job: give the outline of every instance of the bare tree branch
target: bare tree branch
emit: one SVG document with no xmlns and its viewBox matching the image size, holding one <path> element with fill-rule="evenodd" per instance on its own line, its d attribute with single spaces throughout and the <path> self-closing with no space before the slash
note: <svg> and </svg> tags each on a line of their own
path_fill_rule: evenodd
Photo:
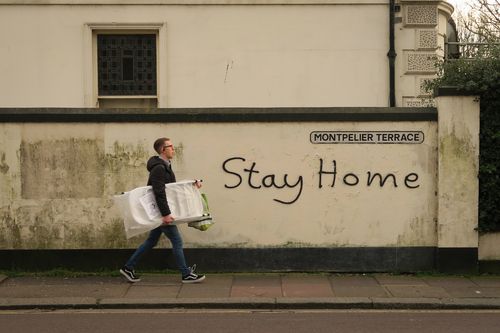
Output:
<svg viewBox="0 0 500 333">
<path fill-rule="evenodd" d="M 459 11 L 455 14 L 455 18 L 458 36 L 458 40 L 463 43 L 468 43 L 465 45 L 460 45 L 460 53 L 461 57 L 467 58 L 484 57 L 490 55 L 489 47 L 500 42 L 500 0 L 473 0 L 467 4 L 468 8 L 465 12 Z"/>
</svg>

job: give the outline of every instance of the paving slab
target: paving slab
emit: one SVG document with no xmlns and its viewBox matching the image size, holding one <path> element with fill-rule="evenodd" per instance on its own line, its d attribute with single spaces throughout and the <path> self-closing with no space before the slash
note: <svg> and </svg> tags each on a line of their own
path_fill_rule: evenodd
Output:
<svg viewBox="0 0 500 333">
<path fill-rule="evenodd" d="M 65 284 L 59 285 L 50 284 L 50 285 L 43 284 L 39 285 L 7 285 L 2 284 L 0 287 L 0 298 L 8 297 L 27 298 L 72 297 L 92 297 L 96 298 L 113 297 L 121 297 L 125 295 L 129 287 L 127 284 L 92 284 L 70 285 Z"/>
<path fill-rule="evenodd" d="M 393 297 L 400 298 L 441 298 L 450 297 L 449 293 L 446 292 L 443 288 L 439 287 L 432 287 L 424 285 L 386 285 L 385 287 L 390 293 Z"/>
<path fill-rule="evenodd" d="M 233 276 L 207 276 L 205 280 L 200 283 L 192 284 L 182 284 L 182 285 L 178 294 L 178 298 L 225 298 L 230 297 L 233 280 Z"/>
<path fill-rule="evenodd" d="M 376 278 L 370 275 L 342 275 L 334 275 L 330 276 L 330 280 L 337 285 L 342 286 L 371 286 L 375 287 L 380 285 Z"/>
<path fill-rule="evenodd" d="M 180 286 L 181 282 L 181 278 L 180 275 L 143 275 L 141 276 L 140 277 L 141 281 L 137 283 L 132 284 L 135 285 L 150 285 L 154 286 L 158 285 L 162 285 L 167 286 L 165 285 L 174 286 Z M 124 278 L 122 278 L 122 281 L 127 282 L 129 282 Z"/>
<path fill-rule="evenodd" d="M 169 285 L 147 285 L 135 284 L 129 288 L 125 295 L 122 296 L 122 297 L 134 299 L 151 298 L 176 298 L 178 295 L 181 287 L 179 283 L 177 286 Z"/>
<path fill-rule="evenodd" d="M 265 276 L 260 275 L 244 276 L 240 276 L 236 275 L 233 279 L 233 283 L 231 291 L 231 297 L 282 297 L 281 278 L 280 276 Z"/>
<path fill-rule="evenodd" d="M 334 295 L 331 285 L 327 276 L 319 276 L 296 275 L 286 275 L 281 277 L 282 284 L 282 288 L 283 296 L 286 297 L 333 297 Z"/>
<path fill-rule="evenodd" d="M 476 290 L 480 292 L 478 293 L 477 294 L 483 298 L 500 298 L 500 288 L 493 288 L 481 287 Z"/>
<path fill-rule="evenodd" d="M 485 276 L 483 277 L 473 277 L 472 276 L 471 281 L 477 284 L 478 286 L 483 287 L 493 287 L 500 288 L 500 277 L 494 276 L 496 277 L 489 276 Z"/>
<path fill-rule="evenodd" d="M 335 296 L 342 297 L 388 297 L 390 296 L 382 286 L 378 282 L 374 277 L 368 276 L 332 276 L 330 279 L 334 292 Z"/>
<path fill-rule="evenodd" d="M 378 282 L 379 284 L 384 285 L 426 285 L 426 283 L 423 279 L 419 277 L 403 275 L 399 276 L 400 275 L 375 274 L 374 277 Z"/>
<path fill-rule="evenodd" d="M 27 285 L 68 285 L 72 286 L 85 285 L 110 285 L 114 284 L 117 285 L 121 285 L 125 284 L 126 280 L 119 277 L 102 277 L 98 276 L 80 277 L 45 277 L 28 276 L 24 277 L 16 277 L 8 278 L 0 287 L 6 286 Z"/>
<path fill-rule="evenodd" d="M 5 280 L 0 286 L 0 297 L 35 298 L 62 297 L 92 297 L 96 298 L 109 297 L 116 297 L 123 296 L 126 292 L 128 288 L 128 284 L 115 277 L 93 277 L 75 278 L 53 277 L 15 277 Z"/>
<path fill-rule="evenodd" d="M 427 285 L 437 287 L 441 287 L 447 290 L 457 288 L 474 288 L 478 286 L 470 279 L 466 277 L 423 277 L 422 279 Z"/>
<path fill-rule="evenodd" d="M 453 288 L 446 288 L 446 290 L 450 297 L 457 298 L 484 298 L 486 297 L 484 292 L 481 287 L 475 286 L 477 287 L 467 288 L 459 288 L 461 287 Z"/>
<path fill-rule="evenodd" d="M 484 297 L 483 292 L 479 286 L 470 279 L 466 277 L 424 277 L 423 279 L 429 286 L 434 287 L 439 287 L 444 289 L 448 293 L 450 297 L 465 298 L 479 298 Z"/>
<path fill-rule="evenodd" d="M 168 275 L 143 275 L 140 282 L 134 283 L 130 283 L 125 279 L 122 280 L 128 283 L 129 287 L 123 297 L 136 299 L 147 298 L 176 298 L 181 287 L 181 281 L 178 276 Z"/>
</svg>

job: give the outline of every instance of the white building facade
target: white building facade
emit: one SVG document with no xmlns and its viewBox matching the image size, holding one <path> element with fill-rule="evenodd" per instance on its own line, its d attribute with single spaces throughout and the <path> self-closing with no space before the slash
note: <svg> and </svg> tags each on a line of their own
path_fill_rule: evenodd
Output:
<svg viewBox="0 0 500 333">
<path fill-rule="evenodd" d="M 398 1 L 391 7 L 390 0 L 184 0 L 102 0 L 82 1 L 74 0 L 18 1 L 0 0 L 0 35 L 2 60 L 0 64 L 0 98 L 2 107 L 149 107 L 172 108 L 209 107 L 353 107 L 422 106 L 424 80 L 434 78 L 436 57 L 441 55 L 447 35 L 447 22 L 454 8 L 445 1 Z M 107 44 L 122 42 L 133 44 L 133 36 L 149 34 L 152 38 L 151 57 L 136 54 L 139 49 L 131 47 L 129 54 L 105 54 Z M 120 88 L 127 79 L 151 85 L 150 89 Z M 144 71 L 147 67 L 151 77 L 132 77 L 134 71 Z M 106 82 L 120 86 L 113 92 L 102 89 Z M 390 26 L 394 28 L 394 49 L 390 51 L 391 43 Z M 389 53 L 394 60 L 394 73 L 390 74 Z M 111 73 L 117 74 L 119 78 L 112 79 Z M 109 76 L 103 79 L 106 70 Z"/>
</svg>

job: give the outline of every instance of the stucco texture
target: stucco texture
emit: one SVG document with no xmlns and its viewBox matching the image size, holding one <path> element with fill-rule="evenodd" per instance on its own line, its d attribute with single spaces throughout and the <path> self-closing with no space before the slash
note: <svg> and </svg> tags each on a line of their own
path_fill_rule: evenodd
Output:
<svg viewBox="0 0 500 333">
<path fill-rule="evenodd" d="M 216 224 L 206 232 L 180 226 L 187 247 L 410 246 L 435 246 L 437 242 L 436 224 L 437 210 L 436 188 L 437 156 L 436 124 L 432 122 L 398 122 L 397 130 L 420 131 L 426 136 L 421 144 L 314 144 L 309 140 L 312 131 L 387 131 L 396 127 L 392 122 L 360 123 L 193 123 L 158 124 L 154 123 L 92 124 L 1 124 L 0 139 L 6 150 L 1 152 L 0 249 L 60 248 L 129 248 L 138 244 L 143 237 L 126 240 L 120 215 L 113 203 L 113 195 L 145 185 L 147 179 L 146 160 L 153 154 L 152 143 L 156 138 L 166 136 L 173 140 L 176 150 L 173 166 L 178 179 L 202 179 Z M 382 187 L 379 181 L 389 175 Z"/>
</svg>

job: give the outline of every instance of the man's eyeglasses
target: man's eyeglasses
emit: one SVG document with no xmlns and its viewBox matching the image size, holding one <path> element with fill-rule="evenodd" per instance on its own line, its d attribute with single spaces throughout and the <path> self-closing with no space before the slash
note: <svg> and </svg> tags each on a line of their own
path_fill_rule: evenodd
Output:
<svg viewBox="0 0 500 333">
<path fill-rule="evenodd" d="M 167 145 L 163 147 L 163 151 L 164 150 L 168 148 L 173 147 L 173 145 Z"/>
</svg>

